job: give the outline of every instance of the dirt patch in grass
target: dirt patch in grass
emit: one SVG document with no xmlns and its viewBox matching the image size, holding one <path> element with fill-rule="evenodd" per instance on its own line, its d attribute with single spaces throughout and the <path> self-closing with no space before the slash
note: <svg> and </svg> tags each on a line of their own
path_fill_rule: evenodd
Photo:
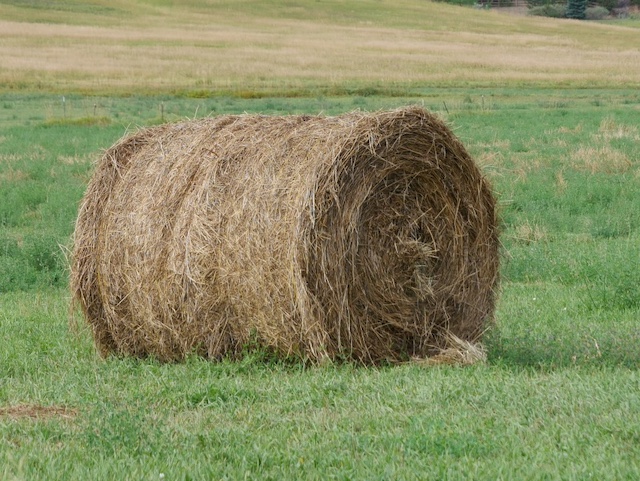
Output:
<svg viewBox="0 0 640 481">
<path fill-rule="evenodd" d="M 57 418 L 70 420 L 75 418 L 78 414 L 77 410 L 64 406 L 45 406 L 34 404 L 19 404 L 19 405 L 0 407 L 0 418 L 5 418 L 17 420 L 22 419 L 46 419 Z"/>
</svg>

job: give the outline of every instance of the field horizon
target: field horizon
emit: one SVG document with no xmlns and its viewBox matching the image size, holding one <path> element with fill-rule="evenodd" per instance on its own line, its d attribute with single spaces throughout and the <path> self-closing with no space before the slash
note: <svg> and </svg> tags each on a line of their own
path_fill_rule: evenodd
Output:
<svg viewBox="0 0 640 481">
<path fill-rule="evenodd" d="M 169 2 L 153 1 L 115 2 L 66 0 L 57 7 L 24 2 L 0 2 L 0 83 L 2 91 L 80 92 L 86 94 L 148 94 L 274 96 L 344 95 L 359 91 L 371 94 L 407 96 L 431 87 L 498 87 L 637 88 L 640 84 L 640 51 L 637 46 L 638 28 L 607 23 L 508 15 L 499 12 L 418 0 L 386 1 L 362 0 L 357 8 L 339 1 L 319 2 L 307 0 L 291 5 L 285 2 L 207 2 L 192 0 L 176 6 Z"/>
</svg>

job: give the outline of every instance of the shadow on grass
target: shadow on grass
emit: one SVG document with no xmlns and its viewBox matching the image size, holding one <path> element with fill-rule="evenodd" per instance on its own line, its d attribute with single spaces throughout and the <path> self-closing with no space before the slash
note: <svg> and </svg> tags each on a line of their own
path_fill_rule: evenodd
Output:
<svg viewBox="0 0 640 481">
<path fill-rule="evenodd" d="M 547 369 L 560 368 L 576 366 L 596 366 L 625 367 L 633 369 L 640 369 L 640 327 L 633 333 L 611 332 L 594 336 L 583 333 L 576 333 L 573 337 L 563 333 L 564 336 L 532 334 L 516 336 L 508 336 L 501 333 L 497 330 L 490 332 L 485 339 L 489 364 L 497 364 L 508 366 Z"/>
</svg>

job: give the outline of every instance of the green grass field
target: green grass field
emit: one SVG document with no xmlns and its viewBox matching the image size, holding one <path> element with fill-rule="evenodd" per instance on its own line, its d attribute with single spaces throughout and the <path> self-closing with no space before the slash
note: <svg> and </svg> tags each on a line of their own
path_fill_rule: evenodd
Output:
<svg viewBox="0 0 640 481">
<path fill-rule="evenodd" d="M 379 64 L 361 76 L 338 62 L 334 77 L 305 78 L 299 67 L 274 71 L 274 78 L 261 80 L 227 71 L 234 88 L 206 87 L 210 71 L 188 77 L 189 67 L 157 89 L 135 83 L 130 65 L 95 64 L 109 74 L 62 68 L 48 77 L 31 65 L 5 67 L 14 56 L 0 44 L 0 166 L 0 448 L 0 480 L 103 479 L 185 480 L 206 479 L 327 479 L 636 480 L 640 475 L 640 92 L 624 75 L 607 87 L 608 73 L 594 62 L 560 67 L 563 56 L 556 45 L 568 45 L 592 59 L 604 52 L 616 62 L 637 57 L 637 46 L 620 49 L 598 45 L 598 38 L 623 37 L 638 27 L 598 24 L 588 45 L 575 46 L 592 25 L 543 19 L 504 20 L 496 13 L 444 6 L 436 20 L 450 53 L 468 47 L 468 34 L 485 35 L 508 23 L 526 55 L 526 41 L 554 56 L 546 71 L 519 69 L 517 79 L 496 68 L 489 55 L 477 66 L 465 60 L 448 64 L 436 57 L 436 73 L 453 69 L 452 81 L 443 86 L 414 67 L 399 70 L 390 88 Z M 161 364 L 152 360 L 99 359 L 86 326 L 69 322 L 67 254 L 78 204 L 100 151 L 136 127 L 187 118 L 239 112 L 334 114 L 355 109 L 372 110 L 422 104 L 446 120 L 492 181 L 500 204 L 503 250 L 501 290 L 495 325 L 486 335 L 487 363 L 468 367 L 405 365 L 368 368 L 345 364 L 316 367 L 277 360 L 254 350 L 239 361 L 209 362 L 194 357 L 181 364 Z M 285 25 L 314 13 L 312 41 L 324 27 L 332 36 L 340 26 L 345 45 L 376 28 L 395 33 L 374 48 L 392 50 L 396 42 L 409 51 L 421 28 L 431 36 L 438 32 L 431 20 L 420 22 L 414 12 L 429 13 L 440 5 L 406 0 L 397 4 L 364 0 L 365 12 L 350 10 L 345 2 L 269 2 L 271 10 L 255 2 L 190 2 L 182 9 L 168 2 L 85 2 L 66 0 L 54 8 L 39 2 L 0 1 L 3 20 L 0 36 L 27 54 L 37 48 L 40 33 L 14 33 L 20 21 L 59 28 L 54 44 L 73 53 L 79 31 L 112 39 L 107 49 L 128 51 L 136 41 L 146 50 L 161 33 L 153 19 L 165 18 L 172 42 L 193 42 L 177 34 L 188 24 L 234 25 L 271 39 L 269 58 L 278 58 L 288 40 Z M 231 49 L 242 48 L 240 37 L 230 37 Z M 179 70 L 181 58 L 164 59 Z M 65 20 L 73 26 L 90 28 L 65 30 Z M 582 75 L 568 82 L 575 67 Z M 114 17 L 123 26 L 111 30 Z M 100 41 L 84 42 L 99 50 Z M 588 89 L 584 79 L 596 79 Z"/>
</svg>

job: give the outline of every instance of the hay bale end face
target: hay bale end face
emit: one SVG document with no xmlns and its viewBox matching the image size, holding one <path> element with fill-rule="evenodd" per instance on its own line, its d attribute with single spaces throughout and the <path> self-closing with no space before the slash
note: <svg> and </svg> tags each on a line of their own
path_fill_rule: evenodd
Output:
<svg viewBox="0 0 640 481">
<path fill-rule="evenodd" d="M 477 342 L 493 316 L 499 259 L 495 202 L 490 187 L 462 145 L 440 120 L 418 107 L 377 113 L 351 113 L 336 117 L 308 116 L 271 117 L 255 115 L 225 116 L 159 126 L 139 131 L 111 147 L 99 161 L 82 203 L 75 230 L 71 278 L 72 293 L 93 331 L 100 352 L 178 360 L 193 352 L 212 358 L 238 354 L 250 342 L 257 342 L 283 356 L 298 356 L 306 360 L 349 359 L 368 364 L 428 357 L 447 349 L 451 335 L 468 342 Z"/>
</svg>

